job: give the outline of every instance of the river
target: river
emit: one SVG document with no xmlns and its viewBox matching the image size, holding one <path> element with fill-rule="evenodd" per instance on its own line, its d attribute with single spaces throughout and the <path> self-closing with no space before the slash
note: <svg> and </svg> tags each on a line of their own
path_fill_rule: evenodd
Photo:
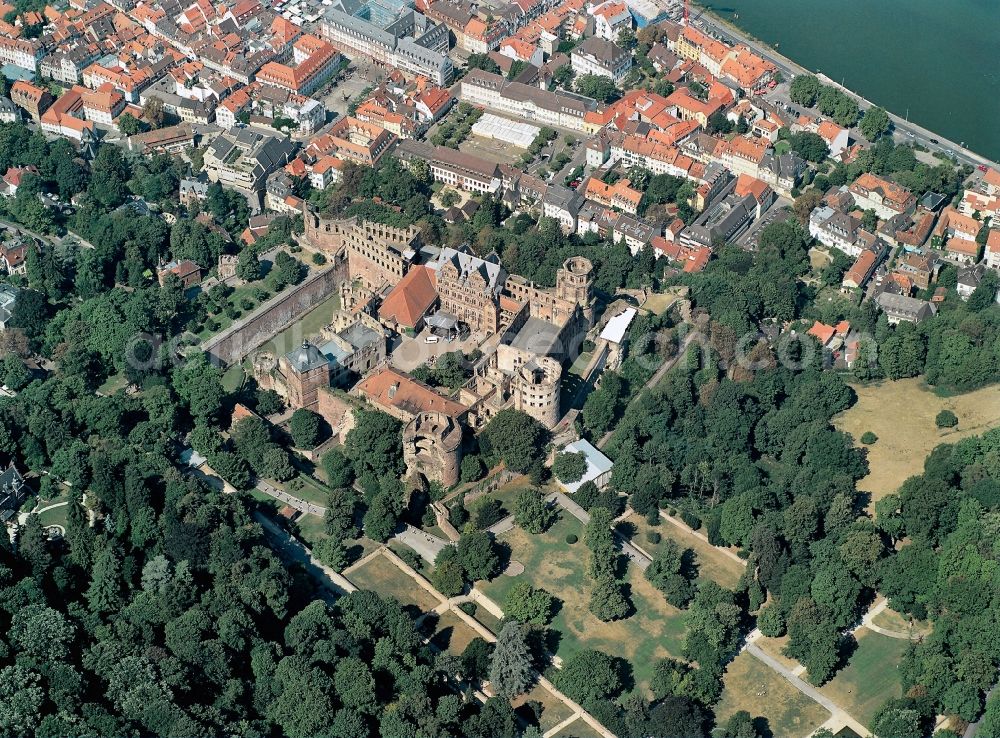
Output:
<svg viewBox="0 0 1000 738">
<path fill-rule="evenodd" d="M 1000 0 L 706 0 L 699 4 L 762 41 L 776 47 L 779 52 L 807 69 L 817 70 L 889 110 L 994 160 L 1000 160 Z"/>
</svg>

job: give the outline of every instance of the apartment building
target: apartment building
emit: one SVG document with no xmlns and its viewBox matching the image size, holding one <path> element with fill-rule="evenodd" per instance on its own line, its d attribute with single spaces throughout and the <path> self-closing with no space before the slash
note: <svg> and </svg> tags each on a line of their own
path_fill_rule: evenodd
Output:
<svg viewBox="0 0 1000 738">
<path fill-rule="evenodd" d="M 909 190 L 895 183 L 870 173 L 866 172 L 850 185 L 849 190 L 858 208 L 864 210 L 873 209 L 879 218 L 888 219 L 900 214 L 911 214 L 916 208 L 916 198 Z"/>
<path fill-rule="evenodd" d="M 54 98 L 47 88 L 40 87 L 23 80 L 18 80 L 10 87 L 10 99 L 17 106 L 25 110 L 35 122 L 40 121 L 41 115 L 52 103 Z"/>
<path fill-rule="evenodd" d="M 396 136 L 377 125 L 361 121 L 351 116 L 347 116 L 339 119 L 328 132 L 310 142 L 310 146 L 326 154 L 353 161 L 364 166 L 373 166 L 387 153 L 391 150 L 398 140 Z"/>
<path fill-rule="evenodd" d="M 11 65 L 35 73 L 43 54 L 41 45 L 37 39 L 24 39 L 4 37 L 0 37 L 0 64 Z"/>
</svg>

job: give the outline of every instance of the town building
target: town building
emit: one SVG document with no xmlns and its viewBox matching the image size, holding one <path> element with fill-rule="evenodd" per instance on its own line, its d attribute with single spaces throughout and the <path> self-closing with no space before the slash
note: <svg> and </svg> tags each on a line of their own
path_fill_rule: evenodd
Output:
<svg viewBox="0 0 1000 738">
<path fill-rule="evenodd" d="M 185 289 L 199 285 L 202 279 L 202 268 L 197 264 L 190 260 L 180 260 L 162 264 L 157 270 L 158 283 L 163 287 L 169 275 L 173 275 L 179 279 L 182 286 Z"/>
<path fill-rule="evenodd" d="M 502 185 L 502 177 L 497 163 L 489 160 L 442 146 L 437 146 L 410 139 L 400 142 L 396 149 L 396 156 L 404 165 L 411 166 L 416 162 L 426 162 L 435 181 L 466 191 L 482 193 L 496 193 Z"/>
<path fill-rule="evenodd" d="M 39 122 L 43 113 L 50 106 L 54 99 L 48 89 L 35 85 L 23 80 L 19 80 L 14 82 L 10 89 L 10 99 L 14 104 L 28 113 L 32 120 Z"/>
<path fill-rule="evenodd" d="M 439 413 L 459 422 L 464 420 L 469 410 L 465 405 L 440 395 L 430 387 L 395 369 L 384 367 L 379 371 L 367 377 L 353 388 L 352 392 L 364 398 L 385 412 L 407 423 L 424 413 Z"/>
<path fill-rule="evenodd" d="M 447 55 L 448 45 L 448 28 L 443 24 L 436 24 L 425 16 L 413 11 L 407 11 L 400 17 L 384 28 L 360 18 L 351 15 L 336 7 L 330 7 L 319 25 L 321 34 L 336 48 L 349 55 L 358 54 L 365 56 L 382 65 L 398 69 L 406 74 L 426 76 L 437 85 L 446 85 L 453 78 L 453 66 Z"/>
<path fill-rule="evenodd" d="M 249 192 L 258 192 L 264 189 L 267 176 L 272 172 L 286 165 L 293 155 L 296 146 L 284 138 L 262 134 L 249 129 L 242 129 L 235 133 L 225 132 L 220 134 L 205 148 L 204 167 L 208 177 L 213 182 L 219 182 L 225 186 Z"/>
<path fill-rule="evenodd" d="M 6 523 L 13 519 L 30 491 L 22 475 L 12 462 L 0 475 L 0 522 Z"/>
<path fill-rule="evenodd" d="M 916 205 L 916 198 L 909 190 L 895 183 L 868 172 L 864 172 L 849 188 L 849 192 L 853 196 L 856 206 L 862 210 L 874 210 L 877 216 L 882 219 L 887 219 L 900 214 L 910 214 L 914 212 Z"/>
<path fill-rule="evenodd" d="M 462 78 L 460 85 L 460 98 L 472 104 L 490 108 L 514 118 L 549 126 L 555 126 L 578 131 L 586 131 L 585 115 L 599 109 L 598 103 L 591 98 L 560 90 L 550 91 L 519 82 L 507 80 L 499 75 L 475 69 Z"/>
<path fill-rule="evenodd" d="M 876 297 L 876 302 L 886 315 L 889 324 L 893 325 L 902 322 L 919 323 L 933 316 L 937 312 L 934 304 L 927 301 L 888 292 L 882 292 Z"/>
<path fill-rule="evenodd" d="M 271 61 L 262 66 L 255 76 L 257 81 L 283 89 L 295 94 L 308 95 L 325 83 L 339 68 L 342 58 L 336 48 L 326 41 L 311 34 L 305 34 L 298 37 L 292 45 L 292 59 L 286 63 Z"/>
<path fill-rule="evenodd" d="M 632 52 L 620 48 L 612 41 L 594 35 L 572 50 L 571 61 L 573 71 L 578 75 L 594 75 L 610 77 L 617 84 L 622 82 L 632 67 Z"/>
</svg>

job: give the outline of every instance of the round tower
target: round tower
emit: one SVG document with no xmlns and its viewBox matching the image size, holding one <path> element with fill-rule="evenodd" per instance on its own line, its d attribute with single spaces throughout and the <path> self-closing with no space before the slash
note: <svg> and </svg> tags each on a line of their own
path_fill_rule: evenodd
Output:
<svg viewBox="0 0 1000 738">
<path fill-rule="evenodd" d="M 512 382 L 513 407 L 531 416 L 550 429 L 556 425 L 560 416 L 560 389 L 561 365 L 550 357 L 539 357 L 520 366 Z"/>
<path fill-rule="evenodd" d="M 580 305 L 589 324 L 593 325 L 593 302 L 592 297 L 593 265 L 589 259 L 577 255 L 566 260 L 557 272 L 556 283 L 556 290 L 557 298 Z"/>
<path fill-rule="evenodd" d="M 429 480 L 437 480 L 447 488 L 459 482 L 461 456 L 462 428 L 453 418 L 442 413 L 432 412 L 423 412 L 416 415 L 403 429 L 403 452 L 408 474 L 420 473 Z"/>
</svg>

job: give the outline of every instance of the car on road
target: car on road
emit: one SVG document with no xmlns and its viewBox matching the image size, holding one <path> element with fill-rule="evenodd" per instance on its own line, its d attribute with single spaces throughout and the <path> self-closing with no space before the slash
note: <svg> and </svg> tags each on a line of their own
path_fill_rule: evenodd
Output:
<svg viewBox="0 0 1000 738">
<path fill-rule="evenodd" d="M 982 164 L 977 167 L 979 171 L 983 172 L 987 172 L 989 168 L 985 165 L 982 165 Z"/>
<path fill-rule="evenodd" d="M 934 138 L 930 138 L 929 141 L 929 143 L 934 144 L 936 144 L 935 145 L 940 143 L 939 140 L 938 140 Z"/>
<path fill-rule="evenodd" d="M 578 187 L 580 185 L 580 181 L 581 180 L 577 179 L 571 182 L 569 186 L 574 189 Z"/>
</svg>

